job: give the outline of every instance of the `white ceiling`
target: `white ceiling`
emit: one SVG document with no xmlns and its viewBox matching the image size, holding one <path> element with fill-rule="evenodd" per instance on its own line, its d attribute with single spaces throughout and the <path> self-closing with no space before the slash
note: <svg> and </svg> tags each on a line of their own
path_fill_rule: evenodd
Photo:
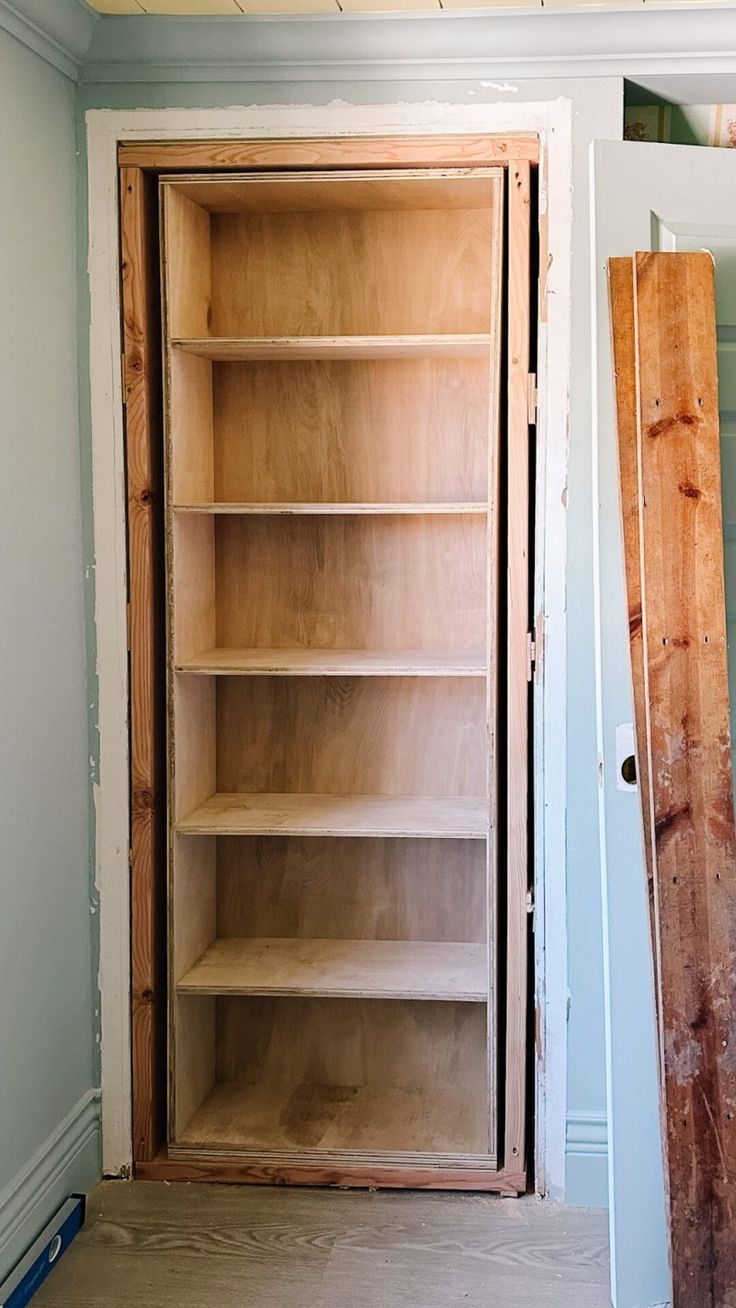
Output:
<svg viewBox="0 0 736 1308">
<path fill-rule="evenodd" d="M 698 0 L 88 0 L 89 4 L 101 14 L 211 15 L 316 13 L 458 9 L 497 9 L 514 10 L 590 8 L 626 9 L 639 8 L 697 6 Z M 732 0 L 700 0 L 705 4 L 730 4 Z"/>
</svg>

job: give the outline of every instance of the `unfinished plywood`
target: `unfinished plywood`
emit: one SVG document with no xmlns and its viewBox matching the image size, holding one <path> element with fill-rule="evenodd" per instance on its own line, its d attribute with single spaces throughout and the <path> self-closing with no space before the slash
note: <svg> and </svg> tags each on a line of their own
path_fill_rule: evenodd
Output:
<svg viewBox="0 0 736 1308">
<path fill-rule="evenodd" d="M 358 796 L 310 794 L 272 794 L 222 793 L 213 795 L 177 821 L 176 830 L 183 834 L 224 835 L 299 835 L 453 839 L 485 839 L 487 834 L 487 804 L 484 796 L 465 798 Z"/>
<path fill-rule="evenodd" d="M 736 1282 L 736 1249 L 731 1198 L 736 1178 L 736 1107 L 732 1090 L 733 980 L 736 970 L 736 869 L 727 672 L 713 261 L 708 254 L 643 254 L 633 260 L 640 576 L 643 640 L 641 665 L 634 661 L 637 707 L 645 709 L 646 766 L 642 799 L 649 807 L 647 826 L 653 881 L 655 946 L 663 1086 L 663 1117 L 672 1242 L 673 1303 L 682 1308 L 728 1305 Z"/>
<path fill-rule="evenodd" d="M 323 650 L 301 649 L 288 650 L 230 649 L 215 648 L 176 663 L 178 671 L 210 675 L 275 676 L 317 676 L 332 677 L 377 676 L 485 677 L 485 650 L 454 651 L 426 650 L 381 651 L 369 650 Z"/>
<path fill-rule="evenodd" d="M 219 647 L 354 649 L 476 649 L 485 645 L 486 608 L 485 523 L 481 518 L 444 516 L 336 516 L 282 518 L 227 516 L 215 521 L 215 583 L 218 600 L 215 644 Z"/>
<path fill-rule="evenodd" d="M 430 1000 L 486 1003 L 488 984 L 484 945 L 414 941 L 227 938 L 215 939 L 177 984 L 178 993 L 304 996 Z"/>
<path fill-rule="evenodd" d="M 487 170 L 167 179 L 164 185 L 172 803 L 172 1078 L 171 1149 L 176 1156 L 283 1151 L 288 1168 L 309 1164 L 375 1168 L 434 1162 L 495 1171 L 495 891 L 495 690 L 494 610 L 498 603 L 496 506 L 501 287 L 501 175 Z M 388 1043 L 373 1069 L 364 1060 L 379 1037 Z M 347 1041 L 336 1028 L 348 1011 L 353 1033 Z"/>
</svg>

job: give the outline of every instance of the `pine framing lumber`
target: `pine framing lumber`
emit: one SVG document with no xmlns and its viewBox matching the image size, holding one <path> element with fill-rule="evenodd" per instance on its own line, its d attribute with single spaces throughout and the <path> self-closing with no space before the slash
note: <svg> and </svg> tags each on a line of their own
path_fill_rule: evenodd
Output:
<svg viewBox="0 0 736 1308">
<path fill-rule="evenodd" d="M 734 982 L 736 975 L 736 847 L 730 743 L 720 471 L 714 272 L 710 254 L 643 253 L 633 257 L 633 287 L 640 580 L 642 607 L 642 661 L 634 666 L 636 708 L 644 707 L 645 769 L 642 794 L 652 873 L 655 968 L 662 1081 L 662 1114 L 670 1226 L 674 1308 L 729 1308 L 736 1303 L 736 1053 Z M 631 552 L 636 532 L 626 532 L 627 574 L 635 569 Z M 614 338 L 620 326 L 614 315 Z"/>
</svg>

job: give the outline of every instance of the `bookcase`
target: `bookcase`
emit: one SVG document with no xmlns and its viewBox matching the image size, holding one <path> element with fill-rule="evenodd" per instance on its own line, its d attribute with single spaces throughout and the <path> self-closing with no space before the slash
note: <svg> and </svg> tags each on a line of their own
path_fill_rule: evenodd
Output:
<svg viewBox="0 0 736 1308">
<path fill-rule="evenodd" d="M 164 319 L 169 806 L 169 1158 L 227 1158 L 320 1166 L 333 1179 L 382 1166 L 408 1185 L 418 1169 L 495 1171 L 501 1114 L 499 963 L 498 801 L 504 783 L 496 745 L 503 704 L 505 588 L 499 584 L 501 503 L 500 412 L 505 263 L 503 167 L 169 175 L 161 179 Z"/>
</svg>

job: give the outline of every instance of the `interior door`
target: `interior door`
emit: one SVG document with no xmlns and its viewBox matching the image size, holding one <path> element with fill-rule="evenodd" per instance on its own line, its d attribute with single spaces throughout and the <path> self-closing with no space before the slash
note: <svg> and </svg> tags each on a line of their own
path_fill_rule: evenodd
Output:
<svg viewBox="0 0 736 1308">
<path fill-rule="evenodd" d="M 592 162 L 595 353 L 594 357 L 595 473 L 598 727 L 601 851 L 603 895 L 612 1285 L 614 1308 L 648 1308 L 668 1302 L 670 1293 L 658 1100 L 654 1008 L 642 834 L 637 790 L 621 783 L 615 728 L 633 718 L 618 482 L 618 468 L 607 284 L 607 259 L 646 250 L 711 250 L 716 263 L 716 276 L 727 601 L 730 638 L 736 622 L 736 154 L 720 149 L 642 143 L 594 142 Z M 736 639 L 729 639 L 733 700 Z"/>
</svg>

